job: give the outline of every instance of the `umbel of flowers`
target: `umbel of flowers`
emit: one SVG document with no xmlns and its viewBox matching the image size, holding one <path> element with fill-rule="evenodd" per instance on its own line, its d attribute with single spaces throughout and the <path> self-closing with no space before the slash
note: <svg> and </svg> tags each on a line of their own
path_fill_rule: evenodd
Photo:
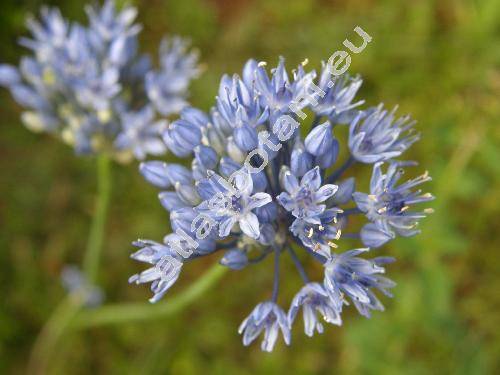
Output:
<svg viewBox="0 0 500 375">
<path fill-rule="evenodd" d="M 159 135 L 165 122 L 156 120 L 156 113 L 166 116 L 177 113 L 187 105 L 186 99 L 189 82 L 198 75 L 197 53 L 189 52 L 187 42 L 177 37 L 163 40 L 160 47 L 158 70 L 153 68 L 149 56 L 138 52 L 138 35 L 142 27 L 135 23 L 137 12 L 135 8 L 129 6 L 117 11 L 113 0 L 108 0 L 99 8 L 87 6 L 88 26 L 65 20 L 56 8 L 43 8 L 40 21 L 30 18 L 27 23 L 31 34 L 31 38 L 21 38 L 20 44 L 30 50 L 30 55 L 22 57 L 19 67 L 0 65 L 0 85 L 7 87 L 16 101 L 26 109 L 21 116 L 23 122 L 30 130 L 54 134 L 73 147 L 78 154 L 108 153 L 119 160 L 142 159 L 148 154 L 159 155 L 167 151 Z"/>
<path fill-rule="evenodd" d="M 135 244 L 139 249 L 131 257 L 152 267 L 130 278 L 130 283 L 151 283 L 152 302 L 158 301 L 177 280 L 183 267 L 192 260 L 222 250 L 220 263 L 235 270 L 253 267 L 269 255 L 274 256 L 274 282 L 269 300 L 259 303 L 239 327 L 246 346 L 263 333 L 262 350 L 272 351 L 281 330 L 285 343 L 290 344 L 292 324 L 302 309 L 305 333 L 311 337 L 315 331 L 323 332 L 323 322 L 340 325 L 342 310 L 352 303 L 361 315 L 369 317 L 372 310 L 384 310 L 377 294 L 389 295 L 394 283 L 385 276 L 385 265 L 393 261 L 390 257 L 370 256 L 370 249 L 379 247 L 398 236 L 411 236 L 418 233 L 417 222 L 431 210 L 414 207 L 434 198 L 417 187 L 430 179 L 427 173 L 413 179 L 403 179 L 403 170 L 414 163 L 397 160 L 420 137 L 413 130 L 414 123 L 407 116 L 401 117 L 381 106 L 362 108 L 364 102 L 353 100 L 362 82 L 359 77 L 341 76 L 330 84 L 331 66 L 324 64 L 318 76 L 315 71 L 305 72 L 303 63 L 290 76 L 282 58 L 277 67 L 268 72 L 265 64 L 251 60 L 246 63 L 241 76 L 223 76 L 215 105 L 208 114 L 194 108 L 183 109 L 179 120 L 172 122 L 163 132 L 163 140 L 170 151 L 179 157 L 190 159 L 190 168 L 179 164 L 151 161 L 142 163 L 140 170 L 148 181 L 163 190 L 159 196 L 162 205 L 169 211 L 173 233 L 168 234 L 162 243 L 139 239 Z M 304 283 L 291 302 L 288 312 L 278 305 L 280 257 L 291 256 Z M 365 165 L 372 174 L 368 192 L 357 191 L 355 179 L 346 175 L 353 164 Z M 309 255 L 324 268 L 324 280 L 311 281 L 299 260 Z M 361 241 L 362 248 L 339 252 L 336 242 L 343 234 Z M 364 216 L 367 222 L 358 229 L 349 220 L 354 215 Z M 298 124 L 305 111 L 312 114 L 310 125 Z M 336 137 L 341 132 L 347 132 L 348 143 L 342 146 Z M 311 87 L 315 87 L 316 100 L 303 101 Z M 346 155 L 343 162 L 337 162 L 341 149 Z"/>
</svg>

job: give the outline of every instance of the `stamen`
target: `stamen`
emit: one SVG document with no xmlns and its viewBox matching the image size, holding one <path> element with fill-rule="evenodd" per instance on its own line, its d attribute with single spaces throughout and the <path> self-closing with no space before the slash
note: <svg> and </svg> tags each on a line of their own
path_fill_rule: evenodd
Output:
<svg viewBox="0 0 500 375">
<path fill-rule="evenodd" d="M 339 240 L 341 236 L 341 229 L 338 229 L 338 230 L 335 236 L 335 240 Z"/>
<path fill-rule="evenodd" d="M 307 237 L 310 238 L 312 237 L 314 232 L 312 227 L 311 229 L 310 227 L 309 233 L 308 231 Z"/>
<path fill-rule="evenodd" d="M 380 214 L 382 214 L 386 212 L 387 211 L 387 207 L 382 207 L 384 208 L 380 208 L 377 212 Z"/>
<path fill-rule="evenodd" d="M 267 66 L 267 62 L 263 61 L 262 61 L 258 63 L 258 67 L 263 67 Z"/>
<path fill-rule="evenodd" d="M 427 208 L 422 211 L 427 214 L 431 214 L 435 212 L 433 208 Z"/>
<path fill-rule="evenodd" d="M 333 248 L 338 248 L 338 245 L 331 241 L 329 241 L 328 243 L 328 247 L 329 246 Z"/>
<path fill-rule="evenodd" d="M 376 201 L 377 199 L 376 195 L 371 194 L 367 196 L 369 197 L 368 198 L 373 201 Z"/>
<path fill-rule="evenodd" d="M 320 224 L 318 229 L 321 231 L 323 231 L 325 228 L 321 225 Z"/>
<path fill-rule="evenodd" d="M 400 211 L 403 212 L 404 212 L 409 209 L 409 206 L 405 206 L 403 207 L 402 207 Z"/>
</svg>

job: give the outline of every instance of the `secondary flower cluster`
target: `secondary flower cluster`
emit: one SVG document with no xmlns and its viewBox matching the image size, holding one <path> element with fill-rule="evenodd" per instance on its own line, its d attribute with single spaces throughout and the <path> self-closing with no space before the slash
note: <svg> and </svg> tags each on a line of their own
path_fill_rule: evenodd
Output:
<svg viewBox="0 0 500 375">
<path fill-rule="evenodd" d="M 305 333 L 311 337 L 315 331 L 324 332 L 320 317 L 327 323 L 340 325 L 342 309 L 351 302 L 363 316 L 369 317 L 372 310 L 384 310 L 376 291 L 389 296 L 394 283 L 384 276 L 385 266 L 392 258 L 379 256 L 369 259 L 363 257 L 372 248 L 379 247 L 399 235 L 408 237 L 417 233 L 417 223 L 429 210 L 415 211 L 412 205 L 431 200 L 433 196 L 414 189 L 421 183 L 430 180 L 427 173 L 415 179 L 399 183 L 404 169 L 412 163 L 396 161 L 418 138 L 408 117 L 398 118 L 382 106 L 361 109 L 362 101 L 354 101 L 362 79 L 343 75 L 332 80 L 332 66 L 324 63 L 319 76 L 314 71 L 306 72 L 302 63 L 290 76 L 282 59 L 269 75 L 264 64 L 251 60 L 245 65 L 242 76 L 223 76 L 215 105 L 208 114 L 194 108 L 183 109 L 179 120 L 172 122 L 162 133 L 167 148 L 178 157 L 191 159 L 190 168 L 179 164 L 151 161 L 142 163 L 140 169 L 147 181 L 164 190 L 158 195 L 162 204 L 169 212 L 173 233 L 167 235 L 162 243 L 141 239 L 134 244 L 140 249 L 131 258 L 151 264 L 151 268 L 130 278 L 130 283 L 152 283 L 153 302 L 158 301 L 176 281 L 184 265 L 191 260 L 221 250 L 225 252 L 219 263 L 236 270 L 252 266 L 274 253 L 274 282 L 271 299 L 258 304 L 240 326 L 244 344 L 248 345 L 264 331 L 263 350 L 271 352 L 281 330 L 285 343 L 290 343 L 292 323 L 302 308 Z M 277 303 L 279 283 L 280 257 L 290 255 L 306 285 L 295 296 L 287 314 Z M 369 193 L 357 192 L 354 177 L 343 177 L 348 169 L 356 163 L 373 167 Z M 310 281 L 300 259 L 310 255 L 324 270 L 324 279 L 319 282 Z M 336 242 L 343 232 L 346 237 L 360 239 L 366 248 L 338 252 Z M 339 163 L 340 144 L 335 135 L 348 127 L 344 161 Z M 354 215 L 365 216 L 369 222 L 357 230 L 348 220 Z M 307 117 L 304 111 L 312 115 L 299 128 L 299 118 Z"/>
<path fill-rule="evenodd" d="M 160 70 L 152 69 L 149 56 L 138 52 L 138 35 L 142 27 L 134 22 L 137 12 L 134 7 L 126 7 L 119 11 L 115 7 L 113 0 L 107 0 L 101 8 L 87 7 L 89 26 L 65 20 L 56 8 L 43 8 L 40 21 L 30 18 L 27 23 L 32 38 L 22 38 L 19 43 L 33 52 L 22 58 L 19 67 L 0 65 L 0 85 L 9 88 L 15 100 L 27 110 L 22 115 L 23 123 L 32 131 L 53 133 L 72 146 L 78 154 L 107 152 L 119 159 L 127 160 L 134 156 L 142 160 L 148 154 L 160 155 L 167 151 L 159 135 L 165 121 L 155 121 L 155 112 L 159 111 L 163 115 L 175 114 L 187 105 L 185 100 L 190 80 L 198 75 L 197 53 L 187 51 L 187 43 L 180 38 L 164 39 L 160 48 Z"/>
<path fill-rule="evenodd" d="M 72 265 L 68 265 L 63 268 L 61 275 L 61 280 L 63 285 L 69 294 L 83 300 L 83 304 L 86 306 L 93 307 L 99 306 L 104 300 L 104 291 L 99 287 L 90 283 L 82 271 L 76 266 Z"/>
</svg>

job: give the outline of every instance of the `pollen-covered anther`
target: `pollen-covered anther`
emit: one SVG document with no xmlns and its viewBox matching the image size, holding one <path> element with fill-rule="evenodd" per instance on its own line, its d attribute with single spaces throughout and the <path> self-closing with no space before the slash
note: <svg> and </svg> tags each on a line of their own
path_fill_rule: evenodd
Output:
<svg viewBox="0 0 500 375">
<path fill-rule="evenodd" d="M 379 209 L 376 211 L 380 214 L 382 214 L 386 212 L 387 211 L 387 207 L 383 207 Z"/>
<path fill-rule="evenodd" d="M 333 248 L 338 248 L 338 245 L 331 241 L 329 241 L 328 243 L 328 247 L 329 246 Z"/>
<path fill-rule="evenodd" d="M 312 235 L 313 237 L 314 232 L 313 228 L 310 228 L 307 235 L 308 238 L 312 238 Z"/>
<path fill-rule="evenodd" d="M 335 240 L 339 240 L 341 236 L 341 230 L 339 229 L 336 234 L 335 236 Z"/>
</svg>

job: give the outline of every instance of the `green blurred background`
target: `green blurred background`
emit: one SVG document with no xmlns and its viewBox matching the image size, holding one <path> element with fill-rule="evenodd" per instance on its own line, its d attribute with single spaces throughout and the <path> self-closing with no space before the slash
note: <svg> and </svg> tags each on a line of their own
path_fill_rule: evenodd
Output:
<svg viewBox="0 0 500 375">
<path fill-rule="evenodd" d="M 268 298 L 272 279 L 269 260 L 251 270 L 229 273 L 214 287 L 182 312 L 169 318 L 91 329 L 64 336 L 50 362 L 50 373 L 188 373 L 245 374 L 257 373 L 418 374 L 500 374 L 500 186 L 500 1 L 422 0 L 418 1 L 374 0 L 185 0 L 179 1 L 135 0 L 144 29 L 140 36 L 145 50 L 154 52 L 163 33 L 187 35 L 200 50 L 206 72 L 193 85 L 191 102 L 205 110 L 212 106 L 221 74 L 238 72 L 249 57 L 275 64 L 280 54 L 287 58 L 289 69 L 308 57 L 314 67 L 331 55 L 358 24 L 374 38 L 362 54 L 355 55 L 349 72 L 361 74 L 366 80 L 360 94 L 370 104 L 400 105 L 400 113 L 410 112 L 417 121 L 423 140 L 412 147 L 408 157 L 420 161 L 421 169 L 428 169 L 434 179 L 427 188 L 436 196 L 435 213 L 422 222 L 422 235 L 394 241 L 382 251 L 398 258 L 388 271 L 397 283 L 394 299 L 382 298 L 387 310 L 366 320 L 348 308 L 341 328 L 329 326 L 324 334 L 310 339 L 302 333 L 301 320 L 295 327 L 291 348 L 279 343 L 272 354 L 261 353 L 257 344 L 245 349 L 235 329 L 256 303 Z M 74 157 L 72 150 L 53 138 L 28 132 L 19 122 L 20 109 L 4 89 L 0 93 L 0 227 L 0 373 L 23 373 L 35 336 L 65 294 L 58 277 L 64 264 L 81 262 L 95 197 L 95 159 Z M 138 237 L 161 239 L 168 229 L 167 213 L 158 204 L 155 189 L 144 182 L 135 166 L 114 166 L 112 206 L 107 229 L 103 263 L 99 279 L 109 302 L 143 301 L 150 296 L 148 289 L 129 286 L 126 279 L 142 267 L 129 259 L 131 241 Z M 46 3 L 60 6 L 65 16 L 83 21 L 83 1 L 2 0 L 0 15 L 0 61 L 15 63 L 24 52 L 15 40 L 25 32 L 24 17 Z M 216 261 L 215 257 L 188 266 L 169 297 L 179 293 Z M 280 299 L 285 307 L 301 284 L 288 261 L 283 272 L 285 282 Z"/>
</svg>

